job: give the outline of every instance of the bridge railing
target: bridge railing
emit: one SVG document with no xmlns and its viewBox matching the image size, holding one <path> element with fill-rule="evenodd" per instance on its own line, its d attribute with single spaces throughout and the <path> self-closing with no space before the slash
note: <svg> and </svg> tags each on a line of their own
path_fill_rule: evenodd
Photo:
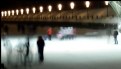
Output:
<svg viewBox="0 0 121 69">
<path fill-rule="evenodd" d="M 90 17 L 83 16 L 85 17 L 79 16 L 74 15 L 76 16 L 65 16 L 67 15 L 63 16 L 65 15 L 61 16 L 48 16 L 50 17 L 46 16 L 41 16 L 38 14 L 34 14 L 36 15 L 27 15 L 13 16 L 7 17 L 0 19 L 3 21 L 77 21 L 78 22 L 79 21 L 92 20 L 90 21 L 97 20 L 108 18 L 114 18 L 117 16 L 111 15 L 107 17 L 105 16 L 88 16 Z"/>
<path fill-rule="evenodd" d="M 69 11 L 64 11 L 60 12 L 54 11 L 50 13 L 48 12 L 38 13 L 34 14 L 30 13 L 29 15 L 25 14 L 21 15 L 8 16 L 4 17 L 1 18 L 1 21 L 52 21 L 67 22 L 65 21 L 70 22 L 81 22 L 79 21 L 84 22 L 90 22 L 91 21 L 92 22 L 99 21 L 103 19 L 110 18 L 115 18 L 116 16 L 114 12 L 113 12 L 111 8 L 109 8 L 109 13 L 110 13 L 108 17 L 106 15 L 106 8 L 101 8 L 103 9 L 93 9 L 89 11 L 89 15 L 87 15 L 87 11 L 83 10 L 79 10 Z"/>
</svg>

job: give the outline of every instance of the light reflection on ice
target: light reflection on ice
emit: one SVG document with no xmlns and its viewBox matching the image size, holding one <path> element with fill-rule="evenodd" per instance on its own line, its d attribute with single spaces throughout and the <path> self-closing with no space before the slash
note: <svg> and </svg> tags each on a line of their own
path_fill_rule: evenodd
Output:
<svg viewBox="0 0 121 69">
<path fill-rule="evenodd" d="M 67 56 L 78 55 L 78 60 L 80 56 L 80 59 L 82 55 L 84 56 L 85 54 L 85 57 L 88 53 L 88 56 L 93 58 L 98 56 L 95 55 L 101 56 L 99 55 L 104 55 L 107 57 L 110 56 L 108 57 L 112 56 L 112 54 L 114 55 L 112 59 L 114 59 L 120 57 L 121 57 L 121 56 L 117 56 L 117 55 L 121 53 L 121 40 L 119 38 L 121 37 L 120 35 L 118 36 L 119 44 L 117 45 L 115 45 L 113 40 L 113 36 L 111 36 L 111 38 L 109 42 L 108 41 L 107 36 L 93 37 L 83 37 L 85 36 L 77 37 L 75 38 L 70 40 L 68 39 L 61 40 L 54 38 L 51 40 L 53 41 L 45 40 L 45 47 L 44 54 L 47 62 L 52 62 L 52 60 L 56 60 L 51 56 L 56 56 L 57 58 L 61 58 L 60 57 L 67 60 L 71 60 L 73 61 L 72 59 L 67 57 Z M 10 37 L 8 38 L 11 44 L 12 49 L 12 53 L 11 55 L 15 58 L 10 59 L 15 63 L 18 61 L 18 56 L 17 56 L 18 54 L 17 49 L 18 51 L 18 46 L 23 46 L 23 49 L 24 47 L 24 52 L 23 56 L 25 53 L 25 49 L 26 47 L 22 45 L 24 45 L 26 42 L 26 38 L 24 37 Z M 34 38 L 30 38 L 30 49 L 33 62 L 37 62 L 38 60 L 38 53 L 36 41 L 37 41 L 37 37 L 32 37 Z M 7 62 L 6 60 L 7 55 L 6 54 L 8 50 L 7 49 L 4 45 L 4 41 L 2 39 L 1 41 L 1 56 L 2 62 Z M 102 56 L 96 60 L 101 59 L 102 61 Z M 57 62 L 60 62 L 58 59 Z M 108 56 L 105 55 L 109 54 Z M 113 53 L 111 54 L 108 53 Z M 63 61 L 65 60 L 60 60 Z M 92 57 L 91 55 L 92 53 Z M 116 55 L 116 58 L 115 56 Z"/>
</svg>

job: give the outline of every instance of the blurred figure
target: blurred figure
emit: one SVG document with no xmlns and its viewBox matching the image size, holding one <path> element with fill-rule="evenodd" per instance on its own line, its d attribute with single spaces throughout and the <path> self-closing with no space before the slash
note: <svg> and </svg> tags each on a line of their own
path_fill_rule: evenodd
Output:
<svg viewBox="0 0 121 69">
<path fill-rule="evenodd" d="M 3 35 L 3 39 L 2 37 L 3 40 L 3 44 L 6 49 L 7 55 L 7 63 L 10 64 L 12 56 L 11 53 L 12 55 L 12 46 L 8 36 L 7 35 Z"/>
<path fill-rule="evenodd" d="M 30 45 L 29 41 L 29 37 L 27 37 L 26 49 L 25 60 L 25 66 L 26 64 L 27 59 L 29 56 L 29 49 Z"/>
<path fill-rule="evenodd" d="M 52 28 L 50 28 L 52 27 L 48 28 L 47 33 L 49 40 L 51 40 L 52 34 Z"/>
<path fill-rule="evenodd" d="M 74 39 L 74 37 L 76 30 L 72 27 L 70 27 L 70 34 L 69 32 L 70 37 L 68 38 L 73 39 Z"/>
<path fill-rule="evenodd" d="M 7 69 L 3 63 L 1 63 L 1 69 Z"/>
<path fill-rule="evenodd" d="M 118 26 L 119 32 L 120 34 L 121 32 L 121 22 Z"/>
<path fill-rule="evenodd" d="M 118 44 L 117 35 L 118 35 L 118 31 L 116 30 L 115 29 L 113 36 L 114 34 L 114 38 L 115 44 Z"/>
<path fill-rule="evenodd" d="M 42 37 L 43 36 L 39 36 L 37 42 L 38 50 L 40 63 L 41 62 L 45 61 L 44 60 L 43 52 L 44 50 L 45 43 Z"/>
<path fill-rule="evenodd" d="M 57 32 L 57 37 L 60 39 L 73 39 L 75 35 L 76 31 L 77 30 L 72 27 L 61 27 L 58 33 Z"/>
<path fill-rule="evenodd" d="M 109 27 L 108 32 L 109 38 L 111 35 L 111 27 L 110 29 Z"/>
<path fill-rule="evenodd" d="M 76 28 L 73 28 L 73 34 L 72 38 L 75 38 L 76 36 L 76 32 L 77 34 Z"/>
</svg>

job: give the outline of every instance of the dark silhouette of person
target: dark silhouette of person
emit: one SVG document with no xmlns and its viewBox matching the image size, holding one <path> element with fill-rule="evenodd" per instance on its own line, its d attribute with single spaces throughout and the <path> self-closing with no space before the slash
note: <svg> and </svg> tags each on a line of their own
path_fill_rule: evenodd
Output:
<svg viewBox="0 0 121 69">
<path fill-rule="evenodd" d="M 7 69 L 3 63 L 1 63 L 1 69 Z"/>
<path fill-rule="evenodd" d="M 25 66 L 26 64 L 27 59 L 29 56 L 29 49 L 30 45 L 29 41 L 29 37 L 27 37 L 26 49 L 25 60 Z"/>
<path fill-rule="evenodd" d="M 117 35 L 118 35 L 118 31 L 116 30 L 115 29 L 113 36 L 114 34 L 114 38 L 115 44 L 118 44 Z"/>
<path fill-rule="evenodd" d="M 45 43 L 42 37 L 43 36 L 39 36 L 37 42 L 38 50 L 40 63 L 41 62 L 45 61 L 44 60 L 44 55 L 43 54 Z"/>
</svg>

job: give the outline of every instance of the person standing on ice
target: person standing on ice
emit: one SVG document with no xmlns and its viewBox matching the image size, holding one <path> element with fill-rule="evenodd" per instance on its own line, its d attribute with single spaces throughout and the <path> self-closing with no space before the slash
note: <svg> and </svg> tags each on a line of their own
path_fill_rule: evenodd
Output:
<svg viewBox="0 0 121 69">
<path fill-rule="evenodd" d="M 44 60 L 44 55 L 43 54 L 45 43 L 42 37 L 43 36 L 39 36 L 37 42 L 38 51 L 40 63 L 41 62 L 45 61 Z"/>
<path fill-rule="evenodd" d="M 118 31 L 116 30 L 115 30 L 113 35 L 114 37 L 115 44 L 118 44 L 117 35 L 118 35 Z"/>
<path fill-rule="evenodd" d="M 50 28 L 52 27 L 48 28 L 47 33 L 49 40 L 51 40 L 52 34 L 52 28 Z"/>
<path fill-rule="evenodd" d="M 26 65 L 27 59 L 29 56 L 29 49 L 30 45 L 29 40 L 29 35 L 27 38 L 26 49 L 25 59 L 24 62 L 25 60 L 24 65 Z"/>
</svg>

